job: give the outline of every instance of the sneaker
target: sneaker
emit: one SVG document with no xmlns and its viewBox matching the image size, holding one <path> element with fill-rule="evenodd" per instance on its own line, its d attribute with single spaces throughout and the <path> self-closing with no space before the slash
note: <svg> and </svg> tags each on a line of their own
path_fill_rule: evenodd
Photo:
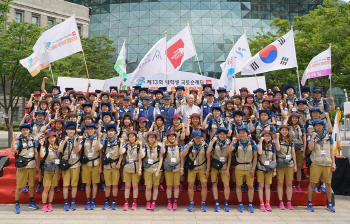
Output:
<svg viewBox="0 0 350 224">
<path fill-rule="evenodd" d="M 241 213 L 243 213 L 244 209 L 244 208 L 243 204 L 239 204 L 238 212 L 239 211 Z"/>
<path fill-rule="evenodd" d="M 90 210 L 94 210 L 95 208 L 95 202 L 91 202 L 90 206 Z"/>
<path fill-rule="evenodd" d="M 335 211 L 335 210 L 332 204 L 328 203 L 327 208 L 327 210 L 334 213 Z"/>
<path fill-rule="evenodd" d="M 173 210 L 177 210 L 177 203 L 173 203 Z"/>
<path fill-rule="evenodd" d="M 192 212 L 194 209 L 194 203 L 190 203 L 190 204 L 187 210 L 190 212 Z"/>
<path fill-rule="evenodd" d="M 228 204 L 224 204 L 224 208 L 225 212 L 229 212 L 230 210 L 229 205 Z"/>
<path fill-rule="evenodd" d="M 167 208 L 167 210 L 171 210 L 172 208 L 172 204 L 170 203 L 168 203 Z"/>
<path fill-rule="evenodd" d="M 216 203 L 214 208 L 214 212 L 219 212 L 220 208 L 220 204 L 218 203 Z"/>
<path fill-rule="evenodd" d="M 303 190 L 302 190 L 300 185 L 297 185 L 296 188 L 298 192 L 299 193 L 303 193 Z"/>
<path fill-rule="evenodd" d="M 85 191 L 86 184 L 84 183 L 82 183 L 81 186 L 81 191 Z"/>
<path fill-rule="evenodd" d="M 111 208 L 112 210 L 116 210 L 117 208 L 116 206 L 116 202 L 112 202 Z"/>
<path fill-rule="evenodd" d="M 141 190 L 143 189 L 141 184 L 139 182 L 138 189 L 139 191 L 143 191 Z"/>
<path fill-rule="evenodd" d="M 134 202 L 132 204 L 131 210 L 136 210 L 137 206 L 137 204 L 138 203 Z"/>
<path fill-rule="evenodd" d="M 181 183 L 179 186 L 179 191 L 182 192 L 183 190 L 183 185 Z"/>
<path fill-rule="evenodd" d="M 326 193 L 325 185 L 323 182 L 323 184 L 319 186 L 318 190 L 320 191 L 318 192 L 325 193 Z"/>
<path fill-rule="evenodd" d="M 307 210 L 311 212 L 314 212 L 314 209 L 312 203 L 309 203 L 307 206 Z M 328 209 L 328 208 L 327 207 L 327 209 Z"/>
<path fill-rule="evenodd" d="M 50 212 L 54 211 L 53 210 L 53 208 L 51 204 L 48 204 L 47 207 Z"/>
<path fill-rule="evenodd" d="M 89 210 L 91 205 L 90 202 L 87 202 L 87 203 L 84 209 L 87 210 Z"/>
<path fill-rule="evenodd" d="M 279 206 L 280 210 L 285 210 L 285 207 L 283 202 L 280 202 Z"/>
<path fill-rule="evenodd" d="M 28 208 L 30 208 L 34 210 L 36 210 L 40 208 L 34 203 L 36 202 L 31 202 L 30 204 L 29 202 Z"/>
<path fill-rule="evenodd" d="M 100 186 L 100 191 L 105 191 L 106 186 L 105 183 L 102 183 L 101 188 Z"/>
<path fill-rule="evenodd" d="M 110 207 L 110 203 L 109 202 L 105 202 L 104 206 L 103 206 L 102 210 L 105 210 L 109 208 Z"/>
<path fill-rule="evenodd" d="M 125 202 L 123 209 L 123 211 L 127 211 L 128 209 L 128 207 L 129 203 L 127 202 Z"/>
<path fill-rule="evenodd" d="M 287 207 L 289 210 L 293 210 L 293 208 L 291 202 L 287 202 Z"/>
<path fill-rule="evenodd" d="M 203 212 L 207 212 L 207 209 L 205 203 L 202 203 L 201 206 L 201 211 Z"/>
<path fill-rule="evenodd" d="M 151 210 L 155 210 L 156 203 L 154 201 L 151 206 Z"/>
<path fill-rule="evenodd" d="M 314 192 L 318 192 L 318 190 L 317 183 L 314 188 Z"/>
<path fill-rule="evenodd" d="M 41 184 L 38 183 L 37 187 L 36 192 L 41 192 L 42 191 L 42 187 Z"/>
<path fill-rule="evenodd" d="M 58 186 L 57 185 L 54 189 L 54 191 L 56 194 L 59 190 Z"/>
<path fill-rule="evenodd" d="M 146 206 L 146 210 L 150 210 L 151 208 L 151 203 L 149 202 L 147 202 Z"/>
<path fill-rule="evenodd" d="M 20 212 L 20 205 L 16 205 L 15 208 L 15 214 L 19 214 Z"/>
<path fill-rule="evenodd" d="M 242 185 L 241 188 L 242 193 L 246 193 L 247 191 L 244 185 Z"/>
<path fill-rule="evenodd" d="M 262 212 L 266 212 L 266 208 L 265 208 L 264 204 L 262 204 L 260 205 L 260 209 Z"/>
<path fill-rule="evenodd" d="M 69 211 L 69 207 L 67 202 L 66 204 L 65 202 L 63 210 L 65 211 Z"/>
<path fill-rule="evenodd" d="M 254 213 L 254 209 L 252 205 L 253 204 L 248 204 L 248 207 L 247 208 L 250 213 Z"/>
<path fill-rule="evenodd" d="M 300 177 L 304 180 L 309 180 L 310 178 L 303 170 L 302 173 L 302 177 Z"/>
<path fill-rule="evenodd" d="M 74 211 L 76 210 L 76 206 L 75 202 L 71 202 L 70 207 L 71 210 Z"/>
<path fill-rule="evenodd" d="M 257 192 L 258 192 L 259 186 L 258 182 L 254 188 L 254 191 Z"/>
<path fill-rule="evenodd" d="M 293 194 L 294 193 L 298 193 L 298 191 L 295 185 L 292 185 Z"/>
<path fill-rule="evenodd" d="M 265 207 L 267 211 L 271 212 L 272 210 L 272 209 L 269 203 L 266 203 Z"/>
<path fill-rule="evenodd" d="M 234 185 L 233 188 L 233 193 L 236 193 L 236 185 Z"/>
<path fill-rule="evenodd" d="M 201 184 L 200 182 L 197 186 L 197 190 L 200 191 L 202 190 Z"/>
<path fill-rule="evenodd" d="M 162 184 L 159 185 L 159 190 L 160 192 L 164 192 L 164 188 Z"/>
<path fill-rule="evenodd" d="M 125 184 L 123 183 L 120 190 L 123 191 L 125 191 Z"/>
<path fill-rule="evenodd" d="M 43 205 L 42 207 L 42 211 L 45 212 L 49 212 L 47 205 Z"/>
<path fill-rule="evenodd" d="M 28 184 L 22 189 L 22 193 L 24 193 L 28 192 L 29 188 Z"/>
</svg>

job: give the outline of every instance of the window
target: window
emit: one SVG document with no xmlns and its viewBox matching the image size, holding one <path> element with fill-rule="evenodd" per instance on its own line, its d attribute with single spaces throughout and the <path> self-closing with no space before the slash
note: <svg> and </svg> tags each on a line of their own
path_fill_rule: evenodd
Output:
<svg viewBox="0 0 350 224">
<path fill-rule="evenodd" d="M 52 28 L 54 25 L 54 20 L 50 19 L 48 21 L 48 28 Z"/>
<path fill-rule="evenodd" d="M 80 36 L 81 34 L 81 26 L 78 26 L 78 30 Z"/>
<path fill-rule="evenodd" d="M 13 121 L 19 121 L 19 117 L 18 119 L 19 113 L 19 107 L 16 107 L 14 113 L 13 117 Z"/>
<path fill-rule="evenodd" d="M 16 12 L 16 22 L 22 22 L 22 13 Z"/>
<path fill-rule="evenodd" d="M 32 23 L 38 24 L 39 22 L 39 17 L 35 16 L 32 16 Z"/>
</svg>

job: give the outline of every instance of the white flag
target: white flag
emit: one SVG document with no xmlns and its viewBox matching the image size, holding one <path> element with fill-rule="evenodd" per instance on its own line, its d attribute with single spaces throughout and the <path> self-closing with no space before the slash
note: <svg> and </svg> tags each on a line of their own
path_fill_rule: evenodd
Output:
<svg viewBox="0 0 350 224">
<path fill-rule="evenodd" d="M 167 42 L 167 74 L 170 74 L 178 70 L 181 66 L 184 61 L 196 55 L 196 51 L 194 46 L 192 40 L 189 28 L 189 24 L 185 28 Z"/>
<path fill-rule="evenodd" d="M 45 54 L 42 56 L 40 60 L 39 58 L 36 54 L 35 52 L 28 57 L 24 59 L 20 60 L 20 62 L 24 68 L 25 67 L 28 70 L 32 77 L 33 77 L 39 73 L 42 69 L 49 67 L 50 64 L 47 56 L 49 55 Z"/>
<path fill-rule="evenodd" d="M 251 57 L 251 53 L 249 48 L 248 39 L 247 41 L 246 31 L 244 31 L 244 33 L 238 40 L 233 47 L 229 53 L 227 58 L 225 62 L 220 65 L 222 70 L 222 72 L 218 85 L 220 87 L 225 87 L 228 91 L 232 89 L 232 79 L 235 74 L 242 71 L 242 67 L 244 63 L 248 61 Z"/>
<path fill-rule="evenodd" d="M 132 77 L 130 80 L 130 85 L 134 85 L 136 82 L 136 85 L 141 85 L 143 80 L 147 77 L 152 77 L 154 74 L 161 73 L 165 75 L 166 70 L 165 63 L 166 38 L 165 37 L 161 39 L 148 51 L 135 70 L 132 75 Z"/>
<path fill-rule="evenodd" d="M 271 71 L 297 67 L 297 63 L 294 40 L 293 32 L 292 28 L 289 32 L 272 43 L 264 48 L 243 65 L 242 71 L 241 75 L 251 75 L 258 74 Z"/>
<path fill-rule="evenodd" d="M 124 83 L 127 79 L 126 66 L 126 53 L 125 42 L 124 42 L 120 52 L 118 56 L 117 60 L 114 66 L 114 68 L 123 79 Z"/>
<path fill-rule="evenodd" d="M 70 18 L 46 31 L 40 36 L 33 48 L 34 51 L 40 59 L 44 54 L 44 53 L 48 53 L 48 58 L 50 63 L 68 56 L 80 51 L 82 51 L 82 47 L 76 22 L 74 14 Z"/>
<path fill-rule="evenodd" d="M 304 86 L 307 79 L 315 78 L 325 76 L 329 76 L 329 79 L 332 72 L 331 69 L 331 47 L 328 48 L 328 49 L 322 52 L 313 58 L 305 70 L 303 76 L 301 80 L 301 84 Z"/>
</svg>

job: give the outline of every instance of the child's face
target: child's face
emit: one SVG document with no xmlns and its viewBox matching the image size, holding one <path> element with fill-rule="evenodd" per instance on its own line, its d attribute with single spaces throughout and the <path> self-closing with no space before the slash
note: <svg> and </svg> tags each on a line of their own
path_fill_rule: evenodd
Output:
<svg viewBox="0 0 350 224">
<path fill-rule="evenodd" d="M 173 123 L 176 127 L 177 126 L 180 124 L 181 120 L 177 118 L 173 119 Z"/>
<path fill-rule="evenodd" d="M 92 108 L 88 106 L 85 106 L 84 108 L 84 112 L 89 113 L 91 112 Z"/>
<path fill-rule="evenodd" d="M 124 120 L 124 124 L 125 126 L 129 126 L 131 123 L 131 121 L 129 117 L 125 117 Z"/>
<path fill-rule="evenodd" d="M 70 100 L 69 99 L 65 99 L 62 101 L 62 105 L 63 104 L 69 105 L 70 104 Z"/>
<path fill-rule="evenodd" d="M 159 127 L 163 125 L 164 122 L 163 121 L 161 118 L 158 118 L 156 121 L 157 126 L 159 126 Z"/>
<path fill-rule="evenodd" d="M 103 121 L 105 124 L 109 124 L 111 121 L 111 117 L 107 115 L 103 117 Z"/>
<path fill-rule="evenodd" d="M 55 126 L 56 128 L 56 130 L 61 130 L 63 126 L 61 122 L 56 122 Z"/>
</svg>

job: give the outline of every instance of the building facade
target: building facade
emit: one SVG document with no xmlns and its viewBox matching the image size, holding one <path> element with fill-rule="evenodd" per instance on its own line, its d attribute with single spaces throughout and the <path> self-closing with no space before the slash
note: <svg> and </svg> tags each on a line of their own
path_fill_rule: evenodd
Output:
<svg viewBox="0 0 350 224">
<path fill-rule="evenodd" d="M 89 37 L 104 35 L 114 41 L 113 45 L 119 49 L 115 53 L 115 61 L 125 38 L 127 45 L 127 73 L 132 72 L 147 52 L 167 31 L 169 39 L 175 35 L 189 23 L 191 27 L 192 35 L 196 49 L 201 70 L 203 75 L 219 78 L 221 74 L 220 64 L 224 62 L 233 44 L 242 34 L 245 27 L 249 38 L 253 38 L 262 29 L 266 31 L 271 31 L 270 23 L 276 18 L 292 20 L 294 16 L 301 16 L 316 8 L 318 4 L 322 4 L 322 0 L 206 0 L 85 0 L 66 0 L 75 3 L 84 5 L 90 8 Z M 200 73 L 198 63 L 194 58 L 186 61 L 179 70 Z"/>
</svg>

